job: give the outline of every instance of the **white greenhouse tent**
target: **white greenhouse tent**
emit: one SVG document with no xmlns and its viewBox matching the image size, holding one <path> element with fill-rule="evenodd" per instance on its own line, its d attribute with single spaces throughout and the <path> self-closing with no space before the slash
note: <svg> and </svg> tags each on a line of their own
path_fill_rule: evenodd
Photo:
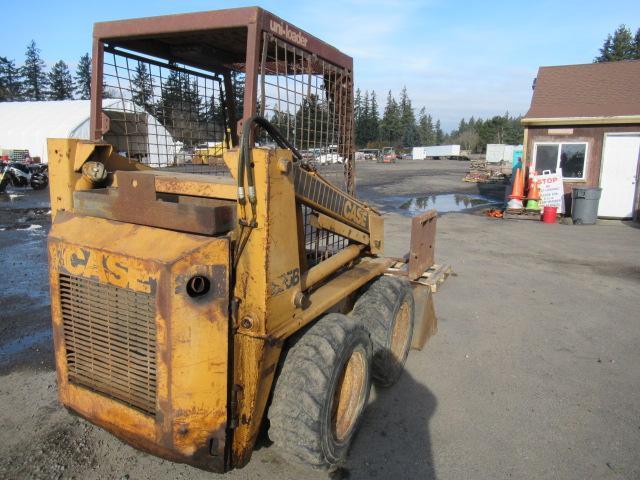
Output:
<svg viewBox="0 0 640 480">
<path fill-rule="evenodd" d="M 40 157 L 43 163 L 47 163 L 47 138 L 67 138 L 90 139 L 90 100 L 64 100 L 60 101 L 4 102 L 0 103 L 0 149 L 11 149 L 28 150 L 31 157 Z M 146 115 L 147 127 L 147 144 L 148 156 L 141 161 L 157 166 L 166 166 L 176 158 L 176 150 L 180 143 L 174 141 L 168 131 L 151 115 Z M 107 115 L 109 111 L 134 111 L 140 109 L 128 102 L 119 99 L 104 99 L 103 109 Z"/>
</svg>

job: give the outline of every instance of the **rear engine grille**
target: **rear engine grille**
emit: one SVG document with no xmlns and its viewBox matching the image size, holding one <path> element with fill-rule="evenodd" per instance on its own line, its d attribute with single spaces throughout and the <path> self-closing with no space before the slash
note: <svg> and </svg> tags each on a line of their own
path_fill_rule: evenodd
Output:
<svg viewBox="0 0 640 480">
<path fill-rule="evenodd" d="M 86 387 L 123 402 L 148 414 L 155 415 L 156 391 L 156 344 L 155 299 L 153 295 L 133 291 L 66 274 L 60 274 L 60 294 L 69 382 Z"/>
</svg>

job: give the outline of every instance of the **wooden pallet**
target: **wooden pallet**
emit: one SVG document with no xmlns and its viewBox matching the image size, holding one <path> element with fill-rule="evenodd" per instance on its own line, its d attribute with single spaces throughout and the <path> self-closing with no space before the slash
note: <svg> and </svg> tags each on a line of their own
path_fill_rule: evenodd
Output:
<svg viewBox="0 0 640 480">
<path fill-rule="evenodd" d="M 503 219 L 525 220 L 541 221 L 541 216 L 540 212 L 533 212 L 524 210 L 523 212 L 519 213 L 514 213 L 505 211 L 503 215 Z"/>
<path fill-rule="evenodd" d="M 448 276 L 452 274 L 452 267 L 448 265 L 435 264 L 430 267 L 417 279 L 414 281 L 429 287 L 432 293 L 436 293 L 438 285 L 442 284 Z M 407 276 L 408 269 L 406 262 L 399 259 L 396 259 L 395 263 L 388 268 L 386 274 L 398 276 Z"/>
<path fill-rule="evenodd" d="M 452 267 L 449 265 L 443 265 L 435 264 L 422 274 L 422 276 L 416 280 L 418 282 L 422 284 L 430 287 L 432 293 L 436 293 L 438 286 L 444 282 L 448 276 L 452 274 Z"/>
</svg>

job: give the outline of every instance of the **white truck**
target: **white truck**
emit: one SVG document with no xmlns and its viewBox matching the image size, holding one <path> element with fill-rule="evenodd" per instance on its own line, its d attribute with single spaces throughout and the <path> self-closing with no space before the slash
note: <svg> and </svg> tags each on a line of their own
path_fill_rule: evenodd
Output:
<svg viewBox="0 0 640 480">
<path fill-rule="evenodd" d="M 460 145 L 440 145 L 436 146 L 429 146 L 413 147 L 412 154 L 413 160 L 442 159 L 455 159 L 462 160 L 466 159 L 466 156 L 461 154 Z"/>
</svg>

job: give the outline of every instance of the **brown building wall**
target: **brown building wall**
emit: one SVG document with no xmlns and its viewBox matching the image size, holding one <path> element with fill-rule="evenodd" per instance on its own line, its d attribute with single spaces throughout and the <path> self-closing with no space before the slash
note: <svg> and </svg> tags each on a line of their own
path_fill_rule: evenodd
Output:
<svg viewBox="0 0 640 480">
<path fill-rule="evenodd" d="M 571 200 L 571 191 L 574 186 L 599 186 L 602 157 L 602 152 L 605 133 L 640 132 L 640 124 L 624 124 L 622 125 L 583 125 L 579 126 L 565 125 L 543 126 L 527 126 L 525 159 L 528 166 L 533 163 L 533 151 L 535 142 L 560 142 L 564 141 L 579 142 L 584 142 L 588 144 L 586 161 L 587 167 L 585 181 L 573 182 L 564 182 L 565 198 L 565 205 L 569 207 Z M 553 131 L 564 130 L 568 133 L 557 134 Z"/>
</svg>

